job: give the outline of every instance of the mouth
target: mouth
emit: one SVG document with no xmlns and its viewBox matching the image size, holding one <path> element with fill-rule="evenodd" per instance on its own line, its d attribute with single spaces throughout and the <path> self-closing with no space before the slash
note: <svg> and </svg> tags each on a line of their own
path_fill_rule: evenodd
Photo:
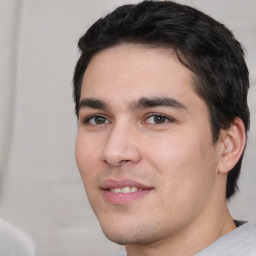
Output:
<svg viewBox="0 0 256 256">
<path fill-rule="evenodd" d="M 102 190 L 104 199 L 108 202 L 114 204 L 127 204 L 135 200 L 143 197 L 153 190 L 153 187 L 142 184 L 132 180 L 107 180 L 102 184 L 101 189 Z"/>
<path fill-rule="evenodd" d="M 110 188 L 109 191 L 118 194 L 116 193 L 121 193 L 125 194 L 130 193 L 134 193 L 138 191 L 143 191 L 143 189 L 142 188 L 132 187 L 127 186 L 122 188 L 121 187 L 119 188 Z"/>
</svg>

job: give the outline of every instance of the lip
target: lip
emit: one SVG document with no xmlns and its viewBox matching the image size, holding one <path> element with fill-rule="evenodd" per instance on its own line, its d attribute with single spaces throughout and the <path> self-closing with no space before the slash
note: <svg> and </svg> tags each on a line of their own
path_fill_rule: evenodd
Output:
<svg viewBox="0 0 256 256">
<path fill-rule="evenodd" d="M 100 187 L 103 193 L 103 196 L 105 200 L 113 204 L 126 204 L 130 203 L 135 200 L 141 198 L 145 196 L 153 190 L 153 187 L 141 183 L 133 180 L 125 179 L 120 180 L 108 179 L 103 182 Z M 122 188 L 127 186 L 140 188 L 143 190 L 139 190 L 135 192 L 127 193 L 114 193 L 110 191 L 109 190 L 109 189 L 114 188 Z"/>
<path fill-rule="evenodd" d="M 139 182 L 133 180 L 125 179 L 120 180 L 108 179 L 103 182 L 100 187 L 104 190 L 107 190 L 111 188 L 122 188 L 127 186 L 141 188 L 144 190 L 152 189 L 153 188 L 152 186 L 148 186 Z"/>
</svg>

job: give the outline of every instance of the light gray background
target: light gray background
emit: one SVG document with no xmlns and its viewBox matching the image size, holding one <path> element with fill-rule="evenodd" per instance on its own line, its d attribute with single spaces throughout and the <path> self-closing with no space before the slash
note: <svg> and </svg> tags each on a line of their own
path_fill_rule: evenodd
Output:
<svg viewBox="0 0 256 256">
<path fill-rule="evenodd" d="M 79 55 L 76 46 L 78 38 L 82 35 L 92 22 L 118 5 L 129 2 L 124 0 L 0 0 L 0 171 L 1 179 L 0 216 L 18 226 L 34 237 L 38 250 L 38 256 L 79 256 L 92 255 L 96 256 L 105 255 L 120 248 L 107 240 L 101 232 L 99 226 L 88 204 L 76 166 L 74 156 L 74 145 L 76 130 L 76 123 L 71 95 L 71 83 L 74 66 Z M 255 184 L 256 176 L 255 168 L 256 160 L 256 23 L 256 0 L 187 0 L 182 2 L 195 6 L 211 15 L 228 26 L 242 43 L 246 49 L 246 58 L 250 71 L 251 88 L 249 98 L 252 122 L 250 135 L 240 183 L 241 192 L 232 200 L 230 207 L 234 217 L 249 220 L 256 225 L 256 188 Z"/>
</svg>

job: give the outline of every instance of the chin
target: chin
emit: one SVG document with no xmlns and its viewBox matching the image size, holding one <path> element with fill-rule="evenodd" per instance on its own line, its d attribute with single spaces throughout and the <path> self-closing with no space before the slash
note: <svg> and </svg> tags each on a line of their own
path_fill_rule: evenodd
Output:
<svg viewBox="0 0 256 256">
<path fill-rule="evenodd" d="M 159 238 L 157 234 L 157 232 L 153 232 L 153 230 L 149 223 L 146 224 L 148 225 L 137 225 L 139 226 L 131 225 L 126 225 L 125 227 L 113 225 L 113 222 L 111 226 L 109 225 L 105 226 L 101 225 L 104 235 L 111 241 L 117 244 L 121 245 L 136 244 L 141 245 L 145 245 L 156 242 Z"/>
</svg>

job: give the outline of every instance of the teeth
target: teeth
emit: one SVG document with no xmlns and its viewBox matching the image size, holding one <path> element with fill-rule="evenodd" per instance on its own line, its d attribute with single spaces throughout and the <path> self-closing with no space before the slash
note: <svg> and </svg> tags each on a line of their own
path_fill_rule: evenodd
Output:
<svg viewBox="0 0 256 256">
<path fill-rule="evenodd" d="M 119 188 L 113 188 L 109 189 L 111 192 L 116 193 L 129 193 L 138 191 L 142 191 L 142 190 L 141 188 L 133 187 L 125 186 L 127 187 Z"/>
<path fill-rule="evenodd" d="M 135 192 L 139 190 L 140 189 L 138 189 L 135 187 L 131 187 L 131 192 Z M 141 188 L 141 190 L 142 190 L 142 189 Z"/>
<path fill-rule="evenodd" d="M 130 193 L 131 192 L 131 188 L 127 186 L 128 187 L 123 187 L 122 189 L 122 193 Z"/>
<path fill-rule="evenodd" d="M 116 193 L 121 193 L 122 191 L 122 189 L 120 188 L 113 188 L 115 189 L 110 189 L 111 192 Z"/>
</svg>

